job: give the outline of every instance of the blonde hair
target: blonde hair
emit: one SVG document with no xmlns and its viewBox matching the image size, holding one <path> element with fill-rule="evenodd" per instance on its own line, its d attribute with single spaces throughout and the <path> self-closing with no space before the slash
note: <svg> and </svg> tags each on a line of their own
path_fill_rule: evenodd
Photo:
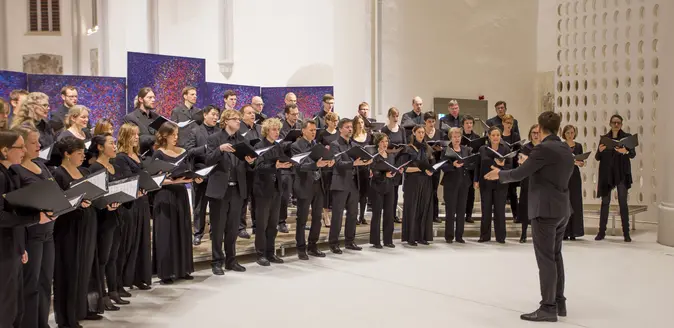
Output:
<svg viewBox="0 0 674 328">
<path fill-rule="evenodd" d="M 88 108 L 82 105 L 76 105 L 72 107 L 71 107 L 66 115 L 64 119 L 64 124 L 66 128 L 70 128 L 73 124 L 72 119 L 76 118 L 82 115 L 82 114 L 85 110 L 88 113 L 92 112 Z"/>
<path fill-rule="evenodd" d="M 241 118 L 241 114 L 236 110 L 231 109 L 227 109 L 223 111 L 222 112 L 220 116 L 220 127 L 224 129 L 226 125 L 226 121 L 232 119 L 236 118 L 239 119 Z"/>
<path fill-rule="evenodd" d="M 275 128 L 281 129 L 282 125 L 281 121 L 277 118 L 273 118 L 263 121 L 261 131 L 262 136 L 266 138 L 268 135 L 270 129 Z"/>
<path fill-rule="evenodd" d="M 132 123 L 124 123 L 120 128 L 118 133 L 117 144 L 117 148 L 119 153 L 124 153 L 129 154 L 133 153 L 135 154 L 139 154 L 139 145 L 131 146 L 131 139 L 134 134 L 139 134 L 139 130 L 138 126 Z"/>
<path fill-rule="evenodd" d="M 22 103 L 21 107 L 15 117 L 13 118 L 11 126 L 13 128 L 22 125 L 29 125 L 35 127 L 38 119 L 35 112 L 38 107 L 43 106 L 39 103 L 43 101 L 47 101 L 50 99 L 47 95 L 41 92 L 33 92 L 28 94 L 26 100 Z"/>
<path fill-rule="evenodd" d="M 512 121 L 514 124 L 514 117 L 510 114 L 504 114 L 504 116 L 502 118 L 502 122 L 508 121 Z"/>
<path fill-rule="evenodd" d="M 326 121 L 328 120 L 333 121 L 337 121 L 339 120 L 339 116 L 334 112 L 330 112 L 325 115 L 325 119 Z"/>
<path fill-rule="evenodd" d="M 461 135 L 462 134 L 462 130 L 460 128 L 456 127 L 452 127 L 449 131 L 449 137 L 451 138 L 452 135 L 456 133 L 457 134 Z"/>
</svg>

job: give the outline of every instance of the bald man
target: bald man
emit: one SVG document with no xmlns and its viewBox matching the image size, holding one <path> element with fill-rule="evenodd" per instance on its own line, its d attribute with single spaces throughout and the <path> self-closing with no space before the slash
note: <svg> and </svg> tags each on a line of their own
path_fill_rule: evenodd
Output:
<svg viewBox="0 0 674 328">
<path fill-rule="evenodd" d="M 413 107 L 412 111 L 408 112 L 404 114 L 401 121 L 401 125 L 406 131 L 406 135 L 411 135 L 413 127 L 416 125 L 423 125 L 424 123 L 422 110 L 423 108 L 423 99 L 417 96 L 413 98 L 412 103 Z"/>
<path fill-rule="evenodd" d="M 278 118 L 282 121 L 284 121 L 286 117 L 285 116 L 285 107 L 292 104 L 293 105 L 297 105 L 297 96 L 292 92 L 290 92 L 285 95 L 284 100 L 284 106 L 279 112 L 277 115 L 277 119 Z M 300 116 L 297 117 L 302 120 L 301 114 L 300 112 Z"/>
</svg>

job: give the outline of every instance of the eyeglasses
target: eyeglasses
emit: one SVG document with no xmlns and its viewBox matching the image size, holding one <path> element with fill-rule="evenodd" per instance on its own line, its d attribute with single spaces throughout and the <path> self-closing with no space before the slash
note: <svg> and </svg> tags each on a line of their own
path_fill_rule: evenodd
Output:
<svg viewBox="0 0 674 328">
<path fill-rule="evenodd" d="M 612 121 L 611 124 L 616 125 L 622 125 L 622 122 L 618 121 Z"/>
</svg>

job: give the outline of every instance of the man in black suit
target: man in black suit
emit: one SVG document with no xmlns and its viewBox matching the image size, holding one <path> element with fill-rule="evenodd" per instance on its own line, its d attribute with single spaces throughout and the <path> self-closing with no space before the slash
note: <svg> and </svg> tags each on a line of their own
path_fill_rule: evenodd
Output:
<svg viewBox="0 0 674 328">
<path fill-rule="evenodd" d="M 414 97 L 412 103 L 413 107 L 412 111 L 403 114 L 401 121 L 401 125 L 405 130 L 406 136 L 410 136 L 415 125 L 423 125 L 424 123 L 422 110 L 423 108 L 423 102 L 422 98 L 418 97 Z M 412 140 L 409 137 L 408 140 Z"/>
<path fill-rule="evenodd" d="M 325 94 L 322 99 L 322 109 L 313 119 L 316 123 L 316 127 L 319 129 L 324 129 L 328 127 L 325 121 L 325 116 L 329 113 L 334 111 L 334 97 L 330 94 Z"/>
<path fill-rule="evenodd" d="M 252 147 L 262 139 L 261 125 L 256 124 L 256 113 L 254 107 L 249 104 L 243 106 L 240 110 L 242 117 L 239 132 L 239 134 L 245 138 Z M 243 201 L 241 213 L 241 218 L 239 226 L 239 237 L 241 238 L 250 239 L 250 235 L 246 230 L 247 227 L 246 216 L 248 205 L 250 202 L 250 208 L 253 232 L 255 231 L 256 224 L 255 213 L 255 202 L 253 192 L 253 185 L 254 171 L 247 171 L 247 181 L 248 189 L 245 200 Z"/>
<path fill-rule="evenodd" d="M 156 130 L 148 126 L 160 115 L 154 112 L 155 100 L 155 95 L 151 88 L 145 87 L 140 89 L 137 95 L 137 101 L 135 110 L 124 116 L 123 123 L 132 123 L 139 127 L 139 141 L 141 155 L 147 152 L 146 156 L 152 156 L 152 148 L 155 142 L 155 136 Z"/>
<path fill-rule="evenodd" d="M 281 199 L 281 213 L 279 220 L 278 231 L 282 233 L 288 233 L 289 231 L 286 224 L 288 208 L 291 199 L 294 175 L 294 171 L 291 169 L 282 169 L 281 172 L 282 185 L 283 191 Z M 284 111 L 285 118 L 282 121 L 282 127 L 280 133 L 280 139 L 284 139 L 291 130 L 302 129 L 302 124 L 299 118 L 299 109 L 296 103 L 296 97 L 290 92 L 286 97 L 286 103 L 290 98 L 290 102 L 285 106 Z M 288 98 L 290 94 L 292 97 Z"/>
<path fill-rule="evenodd" d="M 342 250 L 339 247 L 339 237 L 341 230 L 344 211 L 346 207 L 345 244 L 345 248 L 359 251 L 363 249 L 355 244 L 356 225 L 358 213 L 359 193 L 356 180 L 356 170 L 358 166 L 369 165 L 373 160 L 363 161 L 359 158 L 355 160 L 351 159 L 346 153 L 351 147 L 351 139 L 353 132 L 353 123 L 351 119 L 344 118 L 339 121 L 338 126 L 340 137 L 329 145 L 335 162 L 331 184 L 331 190 L 333 199 L 332 204 L 332 213 L 329 240 L 330 250 L 336 254 L 341 254 Z"/>
<path fill-rule="evenodd" d="M 200 109 L 195 106 L 197 99 L 197 91 L 195 87 L 188 86 L 183 88 L 182 93 L 183 103 L 182 103 L 172 110 L 170 119 L 176 123 L 180 123 L 192 120 L 195 121 L 188 125 L 179 129 L 178 145 L 181 147 L 185 147 L 188 138 L 191 133 L 200 123 L 196 123 L 203 120 L 204 116 Z"/>
<path fill-rule="evenodd" d="M 185 144 L 185 149 L 192 149 L 198 147 L 206 147 L 208 137 L 216 133 L 220 132 L 221 128 L 217 126 L 217 121 L 219 117 L 219 110 L 216 106 L 209 105 L 202 111 L 203 115 L 203 124 L 197 126 L 191 133 Z M 206 223 L 205 219 L 206 209 L 208 202 L 206 195 L 206 190 L 208 183 L 208 177 L 200 184 L 193 183 L 192 187 L 194 198 L 193 210 L 194 214 L 194 235 L 193 242 L 195 246 L 200 245 L 204 232 Z M 193 158 L 195 169 L 202 169 L 206 167 L 206 159 L 205 152 L 200 152 Z"/>
<path fill-rule="evenodd" d="M 298 199 L 297 204 L 297 220 L 296 237 L 297 253 L 300 260 L 308 260 L 307 251 L 307 245 L 305 235 L 305 228 L 309 213 L 309 208 L 311 205 L 312 218 L 308 241 L 308 251 L 310 255 L 318 257 L 325 257 L 325 254 L 318 249 L 317 244 L 320 234 L 322 214 L 324 189 L 320 168 L 331 167 L 334 165 L 334 161 L 329 158 L 315 161 L 306 156 L 299 164 L 295 166 L 294 193 Z M 291 146 L 291 152 L 293 156 L 310 151 L 316 144 L 315 140 L 316 132 L 316 122 L 312 120 L 305 120 L 302 125 L 302 137 L 298 138 Z"/>
<path fill-rule="evenodd" d="M 459 115 L 460 109 L 458 101 L 453 99 L 448 102 L 448 115 L 443 116 L 439 121 L 439 125 L 440 129 L 444 131 L 445 133 L 449 134 L 449 130 L 454 127 L 459 128 L 461 127 L 463 118 Z"/>
<path fill-rule="evenodd" d="M 522 315 L 521 319 L 529 321 L 557 321 L 557 316 L 566 316 L 566 300 L 564 296 L 564 270 L 562 252 L 562 242 L 564 234 L 571 212 L 568 187 L 569 180 L 574 168 L 574 157 L 569 147 L 557 135 L 562 118 L 554 112 L 547 111 L 540 114 L 538 118 L 538 123 L 540 127 L 542 142 L 533 149 L 527 158 L 523 158 L 523 164 L 516 169 L 500 171 L 492 165 L 493 170 L 486 174 L 485 178 L 491 180 L 498 180 L 502 183 L 509 183 L 519 181 L 529 177 L 529 215 L 532 219 L 532 231 L 535 254 L 539 270 L 539 276 L 542 299 L 539 309 L 531 313 Z"/>
<path fill-rule="evenodd" d="M 489 127 L 494 126 L 498 126 L 502 131 L 503 129 L 502 117 L 506 114 L 507 110 L 507 105 L 505 101 L 497 101 L 495 104 L 495 108 L 497 115 L 489 119 L 485 122 Z M 514 119 L 513 123 L 512 132 L 519 134 L 518 120 Z"/>
<path fill-rule="evenodd" d="M 224 275 L 222 267 L 224 261 L 225 269 L 242 272 L 246 269 L 236 261 L 236 243 L 242 203 L 247 191 L 246 173 L 250 166 L 254 162 L 254 158 L 246 156 L 244 162 L 233 154 L 235 145 L 247 141 L 237 133 L 240 127 L 240 113 L 235 110 L 224 110 L 220 116 L 220 125 L 222 130 L 208 137 L 207 142 L 206 166 L 216 165 L 209 177 L 209 182 L 206 188 L 206 195 L 210 204 L 211 235 L 212 245 L 212 270 L 215 275 Z M 223 241 L 226 256 L 223 252 Z"/>
</svg>

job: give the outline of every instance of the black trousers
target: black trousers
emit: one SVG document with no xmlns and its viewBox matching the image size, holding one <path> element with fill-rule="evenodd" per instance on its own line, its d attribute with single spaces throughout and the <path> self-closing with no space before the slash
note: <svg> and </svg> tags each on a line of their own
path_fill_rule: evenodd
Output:
<svg viewBox="0 0 674 328">
<path fill-rule="evenodd" d="M 474 207 L 475 197 L 475 190 L 473 184 L 471 184 L 468 189 L 466 203 L 465 211 L 466 215 L 466 220 L 471 219 L 472 217 Z"/>
<path fill-rule="evenodd" d="M 306 250 L 307 241 L 305 235 L 305 227 L 306 227 L 309 214 L 309 209 L 311 206 L 311 224 L 309 232 L 308 241 L 309 248 L 316 247 L 320 234 L 322 223 L 322 210 L 324 202 L 323 190 L 319 179 L 312 184 L 312 193 L 310 198 L 298 198 L 297 203 L 297 219 L 296 240 L 297 250 Z"/>
<path fill-rule="evenodd" d="M 29 256 L 29 260 L 23 267 L 23 290 L 24 294 L 23 313 L 23 317 L 21 321 L 21 327 L 28 328 L 49 328 L 48 324 L 51 301 L 52 284 L 54 268 L 55 252 L 53 237 L 53 231 L 49 231 L 37 233 L 33 233 L 29 231 L 27 237 L 26 250 Z"/>
<path fill-rule="evenodd" d="M 275 240 L 278 232 L 277 228 L 279 216 L 279 212 L 281 203 L 281 194 L 275 190 L 274 190 L 264 197 L 255 203 L 256 209 L 255 213 L 259 216 L 256 221 L 255 232 L 255 245 L 256 251 L 260 256 L 264 256 L 275 253 Z"/>
<path fill-rule="evenodd" d="M 115 226 L 113 227 L 108 227 L 99 232 L 98 239 L 98 256 L 100 269 L 105 275 L 105 279 L 107 286 L 107 292 L 118 292 L 118 274 L 117 267 L 118 261 L 117 261 L 119 253 L 121 241 L 120 226 Z"/>
<path fill-rule="evenodd" d="M 396 187 L 384 193 L 379 192 L 375 190 L 371 190 L 370 194 L 370 198 L 372 201 L 372 217 L 371 221 L 369 243 L 375 245 L 381 245 L 381 240 L 380 234 L 382 231 L 382 224 L 383 226 L 383 244 L 392 244 L 393 242 L 394 223 L 395 211 L 395 203 L 394 203 Z"/>
<path fill-rule="evenodd" d="M 519 217 L 518 216 L 518 205 L 517 184 L 513 183 L 509 183 L 511 184 L 508 184 L 507 196 L 513 216 L 514 220 L 517 221 Z"/>
<path fill-rule="evenodd" d="M 210 218 L 211 222 L 212 260 L 212 264 L 230 266 L 236 262 L 236 242 L 238 235 L 238 228 L 240 220 L 240 214 L 242 198 L 239 191 L 238 186 L 228 186 L 225 195 L 222 199 L 218 199 L 210 198 L 211 210 Z M 223 242 L 224 244 L 224 254 L 223 251 Z"/>
<path fill-rule="evenodd" d="M 480 230 L 480 240 L 491 240 L 491 229 L 492 213 L 493 213 L 495 237 L 497 241 L 505 241 L 506 235 L 505 211 L 507 188 L 480 188 L 482 216 Z"/>
<path fill-rule="evenodd" d="M 256 221 L 255 217 L 256 205 L 254 200 L 252 187 L 254 183 L 254 176 L 252 172 L 247 172 L 246 176 L 248 189 L 246 195 L 241 198 L 246 198 L 242 201 L 241 216 L 239 227 L 239 231 L 247 229 L 247 223 L 246 214 L 248 210 L 248 206 L 250 203 L 250 210 L 251 216 L 252 228 L 256 227 Z"/>
<path fill-rule="evenodd" d="M 540 308 L 550 313 L 556 313 L 556 306 L 557 302 L 566 300 L 564 296 L 565 279 L 562 252 L 562 242 L 568 219 L 568 218 L 536 218 L 532 219 L 532 231 L 534 250 L 539 270 L 539 278 L 542 299 Z"/>
<path fill-rule="evenodd" d="M 207 181 L 203 183 L 199 184 L 193 183 L 192 186 L 193 196 L 194 194 L 193 210 L 194 214 L 193 225 L 194 236 L 203 237 L 205 229 L 206 223 L 206 211 L 209 199 L 206 197 Z"/>
<path fill-rule="evenodd" d="M 331 224 L 329 234 L 329 245 L 338 245 L 344 214 L 344 209 L 346 209 L 346 219 L 344 235 L 346 244 L 355 242 L 356 226 L 358 211 L 359 194 L 357 190 L 349 191 L 345 191 L 331 190 L 333 199 L 332 206 Z"/>
<path fill-rule="evenodd" d="M 431 201 L 433 208 L 433 214 L 432 218 L 433 220 L 437 220 L 439 215 L 439 204 L 438 191 L 440 180 L 440 174 L 441 173 L 437 172 L 431 176 L 432 180 L 432 188 Z"/>
<path fill-rule="evenodd" d="M 12 327 L 14 322 L 18 317 L 20 323 L 19 313 L 19 309 L 23 307 L 23 297 L 22 293 L 23 285 L 23 280 L 21 268 L 21 258 L 18 254 L 10 257 L 9 254 L 3 254 L 3 257 L 0 261 L 0 327 Z"/>
<path fill-rule="evenodd" d="M 622 225 L 622 229 L 624 234 L 628 234 L 630 230 L 629 211 L 627 201 L 628 191 L 624 183 L 620 183 L 617 187 L 618 198 L 619 208 Z M 609 195 L 601 197 L 600 220 L 599 230 L 599 234 L 606 234 L 609 212 L 609 208 L 611 200 L 611 196 L 609 192 Z"/>
<path fill-rule="evenodd" d="M 445 241 L 451 241 L 455 238 L 459 240 L 463 239 L 464 228 L 465 224 L 465 218 L 466 214 L 464 205 L 468 196 L 468 186 L 464 186 L 453 184 L 443 185 L 443 194 L 444 198 L 446 215 L 445 226 Z"/>
<path fill-rule="evenodd" d="M 281 200 L 279 221 L 279 225 L 282 224 L 286 224 L 288 213 L 288 205 L 289 205 L 292 192 L 292 188 L 294 180 L 294 175 L 286 173 L 281 174 L 282 189 Z"/>
</svg>

